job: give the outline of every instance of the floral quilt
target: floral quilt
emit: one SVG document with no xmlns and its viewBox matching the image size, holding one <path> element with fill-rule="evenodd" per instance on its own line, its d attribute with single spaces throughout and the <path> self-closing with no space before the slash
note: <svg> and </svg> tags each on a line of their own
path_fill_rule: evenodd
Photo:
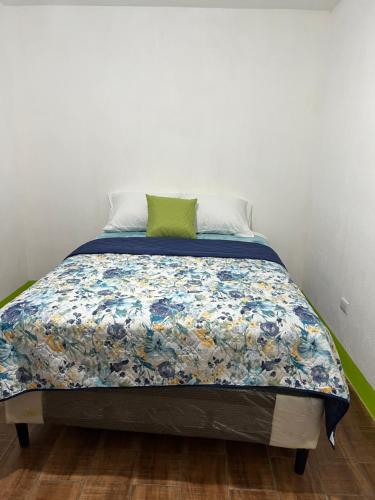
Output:
<svg viewBox="0 0 375 500">
<path fill-rule="evenodd" d="M 213 385 L 231 387 L 263 387 L 306 391 L 348 399 L 348 392 L 339 358 L 329 334 L 283 266 L 264 260 L 179 256 L 112 254 L 73 255 L 0 311 L 0 401 L 29 390 L 182 385 Z"/>
</svg>

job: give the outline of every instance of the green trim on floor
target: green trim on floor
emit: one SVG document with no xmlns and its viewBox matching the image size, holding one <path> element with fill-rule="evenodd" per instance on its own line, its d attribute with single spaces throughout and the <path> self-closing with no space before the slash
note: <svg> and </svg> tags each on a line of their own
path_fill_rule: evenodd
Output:
<svg viewBox="0 0 375 500">
<path fill-rule="evenodd" d="M 333 339 L 340 357 L 345 374 L 348 380 L 373 419 L 375 420 L 375 389 L 367 380 L 350 356 L 347 352 L 342 344 L 334 334 L 326 322 L 321 316 L 319 312 L 309 298 L 305 295 L 307 300 L 317 315 L 330 333 Z"/>
<path fill-rule="evenodd" d="M 36 282 L 34 281 L 29 281 L 27 282 L 12 293 L 8 296 L 2 300 L 0 302 L 0 309 L 19 295 L 24 291 L 30 287 Z"/>
</svg>

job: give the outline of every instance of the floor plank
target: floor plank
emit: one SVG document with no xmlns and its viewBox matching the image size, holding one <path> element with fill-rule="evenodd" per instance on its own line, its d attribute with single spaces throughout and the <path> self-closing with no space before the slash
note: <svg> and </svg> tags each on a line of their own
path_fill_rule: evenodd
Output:
<svg viewBox="0 0 375 500">
<path fill-rule="evenodd" d="M 262 492 L 250 490 L 244 490 L 234 489 L 230 491 L 230 497 L 229 495 L 230 500 L 279 500 L 279 494 L 276 492 L 268 492 L 266 491 Z"/>
<path fill-rule="evenodd" d="M 56 441 L 48 457 L 43 466 L 41 473 L 41 479 L 49 481 L 63 480 L 80 481 L 85 480 L 87 476 L 91 475 L 95 453 L 99 443 L 100 431 L 93 429 L 83 429 L 66 427 L 62 432 Z M 30 450 L 33 449 L 33 445 L 31 445 Z"/>
<path fill-rule="evenodd" d="M 169 455 L 166 453 L 159 453 L 153 453 L 141 454 L 138 458 L 135 467 L 134 482 L 154 484 L 157 484 L 166 486 L 179 484 L 181 476 L 181 456 L 173 454 Z"/>
<path fill-rule="evenodd" d="M 140 484 L 134 486 L 131 496 L 130 495 L 131 500 L 180 500 L 180 491 L 179 487 L 167 486 L 161 486 L 153 485 L 151 488 L 149 484 Z"/>
<path fill-rule="evenodd" d="M 229 482 L 230 486 L 234 488 L 261 489 L 271 490 L 275 487 L 271 465 L 267 452 L 267 446 L 249 443 L 227 442 L 227 451 Z"/>
<path fill-rule="evenodd" d="M 282 500 L 326 500 L 326 495 L 320 494 L 302 494 L 286 493 L 282 495 Z"/>
<path fill-rule="evenodd" d="M 32 500 L 76 500 L 80 497 L 82 486 L 81 482 L 66 482 L 68 481 L 61 482 L 41 481 L 31 493 L 29 499 Z"/>
<path fill-rule="evenodd" d="M 226 498 L 227 494 L 227 485 L 226 462 L 222 455 L 217 455 L 201 456 L 201 459 L 197 459 L 199 455 L 187 454 L 182 461 L 181 483 L 183 486 L 183 498 L 187 498 L 191 499 L 198 498 L 215 498 L 217 499 Z"/>
<path fill-rule="evenodd" d="M 366 477 L 366 468 L 361 469 L 358 464 L 352 464 L 348 462 L 347 463 L 327 465 L 319 468 L 319 473 L 323 486 L 324 491 L 329 495 L 358 495 L 368 493 L 370 488 L 371 478 Z"/>
<path fill-rule="evenodd" d="M 366 496 L 360 495 L 348 496 L 342 495 L 344 496 L 340 496 L 334 495 L 336 496 L 326 496 L 327 500 L 374 500 L 374 496 Z"/>
<path fill-rule="evenodd" d="M 305 494 L 318 493 L 322 494 L 325 493 L 323 485 L 321 481 L 317 470 L 308 463 L 303 476 L 292 473 L 294 463 L 294 459 L 280 458 L 272 458 L 271 461 L 276 483 L 276 489 L 284 494 L 287 493 L 292 493 Z"/>
<path fill-rule="evenodd" d="M 79 500 L 123 500 L 129 498 L 131 486 L 129 482 L 125 481 L 126 482 L 122 483 L 117 482 L 111 485 L 107 483 L 102 485 L 96 484 L 86 483 L 83 488 Z"/>
</svg>

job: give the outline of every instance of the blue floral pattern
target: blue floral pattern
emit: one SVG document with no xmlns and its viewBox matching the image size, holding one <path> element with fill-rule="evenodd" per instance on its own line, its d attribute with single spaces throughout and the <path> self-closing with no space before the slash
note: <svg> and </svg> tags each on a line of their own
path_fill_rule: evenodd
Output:
<svg viewBox="0 0 375 500">
<path fill-rule="evenodd" d="M 307 390 L 348 398 L 348 392 L 338 356 L 329 333 L 310 307 L 302 293 L 281 265 L 268 261 L 243 259 L 101 254 L 72 256 L 0 311 L 0 400 L 34 389 L 64 389 L 158 385 L 202 385 L 271 387 Z"/>
</svg>

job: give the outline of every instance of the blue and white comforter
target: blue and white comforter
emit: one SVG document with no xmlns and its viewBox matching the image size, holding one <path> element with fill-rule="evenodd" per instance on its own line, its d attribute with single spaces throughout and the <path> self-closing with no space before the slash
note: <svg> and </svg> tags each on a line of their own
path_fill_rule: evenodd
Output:
<svg viewBox="0 0 375 500">
<path fill-rule="evenodd" d="M 338 355 L 329 334 L 283 266 L 276 262 L 247 258 L 227 258 L 166 255 L 148 255 L 146 247 L 145 254 L 111 253 L 78 254 L 70 257 L 19 297 L 0 311 L 0 401 L 30 390 L 103 388 L 148 386 L 205 385 L 258 388 L 321 396 L 332 403 L 329 434 L 346 409 L 349 396 Z"/>
</svg>

